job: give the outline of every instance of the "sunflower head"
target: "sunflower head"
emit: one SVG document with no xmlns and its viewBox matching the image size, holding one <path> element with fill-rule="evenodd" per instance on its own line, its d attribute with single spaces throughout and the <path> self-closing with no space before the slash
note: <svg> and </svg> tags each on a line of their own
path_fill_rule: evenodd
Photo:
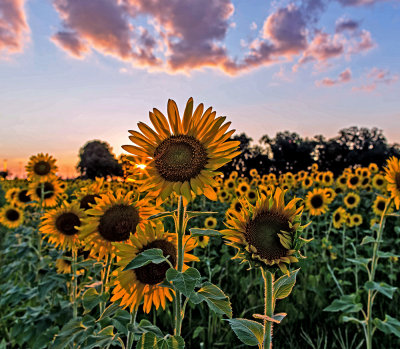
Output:
<svg viewBox="0 0 400 349">
<path fill-rule="evenodd" d="M 359 205 L 360 201 L 360 197 L 358 194 L 351 192 L 344 197 L 344 204 L 345 204 L 347 208 L 351 209 L 356 207 Z"/>
<path fill-rule="evenodd" d="M 11 205 L 6 205 L 0 209 L 0 223 L 5 226 L 11 229 L 15 228 L 19 226 L 23 223 L 24 218 L 24 214 L 22 210 L 15 206 Z"/>
<path fill-rule="evenodd" d="M 400 161 L 397 157 L 392 157 L 387 161 L 387 165 L 385 169 L 386 175 L 385 173 L 385 178 L 387 182 L 387 189 L 391 194 L 392 199 L 393 197 L 396 209 L 400 209 Z"/>
<path fill-rule="evenodd" d="M 321 188 L 315 188 L 307 194 L 305 202 L 306 206 L 310 213 L 310 215 L 316 216 L 325 213 L 328 209 L 328 204 L 331 202 L 330 197 L 329 199 L 325 190 Z"/>
<path fill-rule="evenodd" d="M 131 133 L 130 140 L 137 146 L 129 145 L 122 146 L 125 150 L 137 157 L 142 157 L 149 160 L 147 167 L 148 177 L 142 181 L 142 191 L 151 189 L 156 195 L 160 194 L 159 201 L 165 200 L 173 192 L 184 197 L 185 204 L 197 195 L 203 194 L 212 200 L 218 199 L 213 187 L 218 187 L 214 177 L 220 173 L 215 171 L 241 152 L 236 151 L 241 142 L 228 140 L 234 131 L 227 131 L 231 123 L 225 123 L 225 117 L 217 117 L 210 107 L 205 111 L 202 103 L 193 112 L 193 99 L 189 98 L 182 118 L 180 117 L 176 103 L 172 100 L 168 100 L 168 120 L 159 110 L 154 108 L 150 114 L 150 118 L 155 130 L 143 123 L 137 124 L 141 132 L 129 131 Z"/>
<path fill-rule="evenodd" d="M 26 167 L 26 171 L 28 172 L 28 179 L 33 180 L 46 181 L 55 174 L 58 168 L 55 164 L 56 160 L 50 155 L 41 153 L 30 157 L 29 161 Z"/>
<path fill-rule="evenodd" d="M 294 199 L 285 205 L 284 192 L 278 187 L 274 194 L 268 197 L 261 195 L 254 206 L 248 203 L 243 205 L 243 209 L 240 214 L 230 209 L 226 224 L 227 228 L 221 232 L 225 237 L 229 244 L 238 250 L 237 255 L 233 258 L 239 258 L 249 262 L 251 266 L 262 266 L 272 268 L 278 267 L 285 273 L 289 272 L 285 263 L 297 262 L 299 257 L 301 257 L 299 250 L 306 241 L 301 238 L 300 235 L 305 226 L 301 226 L 301 216 L 304 206 L 296 207 L 300 199 Z"/>
<path fill-rule="evenodd" d="M 343 207 L 339 207 L 333 212 L 332 217 L 332 221 L 333 225 L 336 229 L 340 229 L 345 222 L 348 214 L 347 213 Z"/>
</svg>

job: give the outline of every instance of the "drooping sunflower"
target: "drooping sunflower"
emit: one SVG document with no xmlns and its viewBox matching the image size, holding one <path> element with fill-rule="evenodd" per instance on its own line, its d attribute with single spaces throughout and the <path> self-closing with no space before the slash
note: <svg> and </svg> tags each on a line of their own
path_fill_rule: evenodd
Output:
<svg viewBox="0 0 400 349">
<path fill-rule="evenodd" d="M 214 229 L 217 225 L 217 219 L 214 217 L 210 217 L 212 216 L 208 217 L 207 217 L 204 222 L 204 227 L 210 229 Z"/>
<path fill-rule="evenodd" d="M 332 221 L 333 225 L 336 229 L 340 229 L 342 225 L 346 222 L 347 214 L 347 213 L 343 207 L 338 207 L 333 213 L 332 217 Z"/>
<path fill-rule="evenodd" d="M 7 205 L 0 208 L 0 223 L 5 226 L 11 229 L 15 228 L 19 226 L 23 223 L 24 218 L 24 214 L 22 210 L 14 206 L 10 205 Z"/>
<path fill-rule="evenodd" d="M 387 182 L 387 189 L 391 194 L 391 198 L 393 198 L 397 210 L 400 206 L 400 161 L 397 157 L 392 157 L 387 160 L 387 165 L 385 169 L 386 174 L 385 178 Z"/>
<path fill-rule="evenodd" d="M 325 213 L 328 209 L 328 205 L 330 201 L 327 197 L 324 189 L 318 188 L 314 188 L 313 190 L 307 193 L 305 201 L 306 208 L 310 213 L 310 215 L 315 216 L 317 216 Z"/>
<path fill-rule="evenodd" d="M 150 113 L 150 119 L 154 127 L 155 131 L 145 124 L 140 122 L 138 126 L 142 133 L 135 131 L 128 131 L 131 133 L 130 140 L 138 146 L 126 145 L 122 148 L 135 156 L 140 156 L 151 159 L 147 167 L 149 177 L 143 180 L 141 191 L 152 189 L 155 195 L 160 195 L 160 200 L 164 200 L 173 192 L 184 197 L 185 203 L 189 201 L 197 194 L 203 194 L 211 200 L 216 200 L 217 196 L 213 188 L 216 184 L 214 177 L 218 174 L 216 170 L 230 161 L 234 157 L 241 153 L 236 150 L 241 142 L 228 140 L 235 130 L 227 131 L 231 122 L 224 123 L 226 117 L 216 117 L 216 112 L 210 107 L 203 113 L 204 105 L 200 104 L 193 113 L 193 99 L 189 98 L 182 118 L 180 117 L 176 103 L 172 100 L 168 100 L 168 120 L 160 111 L 155 108 Z"/>
<path fill-rule="evenodd" d="M 85 216 L 84 212 L 79 207 L 77 203 L 71 204 L 63 202 L 61 206 L 46 212 L 42 218 L 42 222 L 40 227 L 40 231 L 49 242 L 55 245 L 56 248 L 60 247 L 63 250 L 68 250 L 77 249 L 81 244 L 79 237 L 79 229 Z"/>
<path fill-rule="evenodd" d="M 125 195 L 120 189 L 115 195 L 111 192 L 104 194 L 99 198 L 95 198 L 96 204 L 85 212 L 89 215 L 83 220 L 83 224 L 80 228 L 80 237 L 87 245 L 87 249 L 91 248 L 92 252 L 100 259 L 109 254 L 113 254 L 115 249 L 111 242 L 120 242 L 128 240 L 131 233 L 134 234 L 139 225 L 140 227 L 148 217 L 159 212 L 156 207 L 149 202 L 152 199 L 148 196 L 138 201 L 138 196 L 131 192 Z"/>
<path fill-rule="evenodd" d="M 268 266 L 276 266 L 280 268 L 283 273 L 289 273 L 286 265 L 297 261 L 300 256 L 299 249 L 305 241 L 300 238 L 300 235 L 305 226 L 301 226 L 301 215 L 303 210 L 303 206 L 297 207 L 297 203 L 302 199 L 297 198 L 293 199 L 286 205 L 284 198 L 285 192 L 278 187 L 273 195 L 266 197 L 262 195 L 257 201 L 255 205 L 247 204 L 240 214 L 230 209 L 226 224 L 228 229 L 221 231 L 230 246 L 235 247 L 238 251 L 235 257 L 249 262 L 255 265 L 262 263 Z"/>
<path fill-rule="evenodd" d="M 62 193 L 62 191 L 59 186 L 59 183 L 56 177 L 50 177 L 47 181 L 41 182 L 34 182 L 30 183 L 28 193 L 32 199 L 39 203 L 41 199 L 42 191 L 42 187 L 44 194 L 43 199 L 43 203 L 42 203 L 44 207 L 54 207 L 57 203 L 58 196 Z"/>
<path fill-rule="evenodd" d="M 28 177 L 30 180 L 44 182 L 49 180 L 49 178 L 54 176 L 58 168 L 55 164 L 56 160 L 50 155 L 41 153 L 30 157 L 29 161 L 26 167 L 26 171 L 28 172 Z"/>
<path fill-rule="evenodd" d="M 360 197 L 358 194 L 351 192 L 344 197 L 343 201 L 347 208 L 351 209 L 357 207 L 360 202 Z"/>
<path fill-rule="evenodd" d="M 144 301 L 143 307 L 144 313 L 149 313 L 153 304 L 158 309 L 160 305 L 165 309 L 166 299 L 172 302 L 172 297 L 170 289 L 160 285 L 165 279 L 167 270 L 171 267 L 167 262 L 156 264 L 152 263 L 133 270 L 124 270 L 128 263 L 140 253 L 148 249 L 157 248 L 162 250 L 165 257 L 169 256 L 169 261 L 175 268 L 177 265 L 177 252 L 178 246 L 177 235 L 164 232 L 163 226 L 160 222 L 155 224 L 147 221 L 145 224 L 137 229 L 137 234 L 130 236 L 129 243 L 125 244 L 121 243 L 113 243 L 119 260 L 116 264 L 119 266 L 113 274 L 114 278 L 113 283 L 115 287 L 112 292 L 111 303 L 121 299 L 121 306 L 125 308 L 129 307 L 131 312 L 137 310 L 142 300 Z M 184 247 L 185 245 L 183 272 L 189 267 L 185 263 L 193 261 L 199 261 L 197 257 L 188 253 L 196 247 L 196 240 L 187 235 L 184 238 Z"/>
</svg>

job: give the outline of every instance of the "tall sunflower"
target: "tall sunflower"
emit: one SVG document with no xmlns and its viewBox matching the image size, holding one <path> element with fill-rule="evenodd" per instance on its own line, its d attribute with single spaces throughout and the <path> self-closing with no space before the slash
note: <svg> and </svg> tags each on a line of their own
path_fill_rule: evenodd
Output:
<svg viewBox="0 0 400 349">
<path fill-rule="evenodd" d="M 24 217 L 23 211 L 18 208 L 14 206 L 8 205 L 5 206 L 1 208 L 0 209 L 0 223 L 5 226 L 11 229 L 19 226 L 23 223 Z"/>
<path fill-rule="evenodd" d="M 387 182 L 387 189 L 391 194 L 391 198 L 393 198 L 397 210 L 400 206 L 400 161 L 397 157 L 392 157 L 387 160 L 387 166 L 385 169 L 386 174 L 385 178 Z"/>
<path fill-rule="evenodd" d="M 31 198 L 37 202 L 40 202 L 42 193 L 42 186 L 43 188 L 44 195 L 43 198 L 43 203 L 42 203 L 44 207 L 54 207 L 57 203 L 58 196 L 62 193 L 62 191 L 59 185 L 59 182 L 56 177 L 49 177 L 46 181 L 42 182 L 34 182 L 30 183 L 28 193 L 27 193 Z"/>
<path fill-rule="evenodd" d="M 50 177 L 54 176 L 58 168 L 55 164 L 56 160 L 50 155 L 41 153 L 30 157 L 29 161 L 26 167 L 26 171 L 28 172 L 28 177 L 30 180 L 43 182 L 48 180 Z"/>
<path fill-rule="evenodd" d="M 159 212 L 154 205 L 149 203 L 150 197 L 138 200 L 138 196 L 134 196 L 133 192 L 125 194 L 120 189 L 115 195 L 111 192 L 104 194 L 99 198 L 95 198 L 96 202 L 92 209 L 85 210 L 88 215 L 84 220 L 80 229 L 80 238 L 84 240 L 87 244 L 87 249 L 91 248 L 93 253 L 101 259 L 107 255 L 114 253 L 115 249 L 111 242 L 120 242 L 128 240 L 131 233 L 134 234 L 138 226 L 142 224 L 148 217 Z"/>
<path fill-rule="evenodd" d="M 156 264 L 152 263 L 133 270 L 124 270 L 125 267 L 140 253 L 148 249 L 157 248 L 162 250 L 165 257 L 169 256 L 169 261 L 176 268 L 178 258 L 177 256 L 178 244 L 176 234 L 165 233 L 162 223 L 155 224 L 147 221 L 145 224 L 137 229 L 137 234 L 130 236 L 129 243 L 125 244 L 121 243 L 113 243 L 116 249 L 116 254 L 119 258 L 117 264 L 119 267 L 113 274 L 114 277 L 113 282 L 115 286 L 112 292 L 113 296 L 111 302 L 121 299 L 121 304 L 124 308 L 129 307 L 131 312 L 137 310 L 142 300 L 144 301 L 143 307 L 144 313 L 149 313 L 153 304 L 158 309 L 160 305 L 165 309 L 166 299 L 172 302 L 172 297 L 170 289 L 160 285 L 165 279 L 167 270 L 171 267 L 167 262 Z M 185 247 L 184 262 L 198 261 L 197 257 L 188 253 L 196 247 L 196 240 L 189 237 L 191 236 L 185 236 L 184 241 Z M 185 264 L 183 264 L 183 272 L 189 267 Z"/>
<path fill-rule="evenodd" d="M 292 199 L 286 206 L 284 198 L 285 192 L 278 187 L 273 195 L 266 197 L 261 195 L 254 206 L 248 203 L 244 205 L 241 214 L 230 209 L 226 224 L 228 229 L 221 231 L 230 246 L 235 247 L 238 251 L 235 257 L 249 262 L 254 265 L 263 264 L 270 266 L 278 266 L 284 274 L 289 272 L 285 263 L 297 262 L 300 255 L 299 250 L 304 242 L 300 237 L 301 232 L 305 226 L 301 226 L 301 216 L 304 206 L 296 207 L 299 200 L 299 198 Z"/>
<path fill-rule="evenodd" d="M 320 188 L 316 188 L 309 192 L 308 191 L 305 201 L 306 208 L 310 211 L 310 215 L 315 216 L 320 215 L 324 213 L 328 210 L 328 205 L 331 201 L 330 200 L 327 196 L 325 190 Z"/>
<path fill-rule="evenodd" d="M 156 194 L 161 196 L 159 200 L 164 200 L 173 192 L 184 197 L 185 203 L 189 201 L 197 194 L 203 194 L 211 200 L 217 200 L 217 195 L 213 188 L 216 184 L 214 177 L 219 173 L 215 171 L 240 153 L 237 148 L 241 142 L 228 140 L 235 130 L 227 131 L 231 123 L 224 123 L 227 117 L 216 117 L 216 112 L 210 107 L 203 113 L 204 107 L 201 103 L 193 113 L 193 99 L 189 98 L 182 118 L 180 117 L 176 103 L 172 100 L 168 100 L 168 120 L 156 107 L 150 114 L 150 118 L 155 130 L 141 122 L 137 124 L 142 133 L 135 131 L 128 131 L 131 133 L 130 140 L 138 146 L 124 144 L 123 149 L 136 156 L 152 159 L 146 167 L 149 177 L 143 180 L 142 191 L 150 189 Z"/>
<path fill-rule="evenodd" d="M 56 248 L 59 247 L 63 250 L 68 250 L 77 249 L 81 243 L 78 234 L 79 233 L 78 229 L 81 225 L 82 221 L 85 216 L 84 212 L 79 207 L 77 203 L 73 204 L 68 204 L 66 201 L 61 206 L 55 209 L 49 211 L 44 214 L 40 228 L 40 232 L 47 238 L 50 243 L 54 244 Z"/>
</svg>

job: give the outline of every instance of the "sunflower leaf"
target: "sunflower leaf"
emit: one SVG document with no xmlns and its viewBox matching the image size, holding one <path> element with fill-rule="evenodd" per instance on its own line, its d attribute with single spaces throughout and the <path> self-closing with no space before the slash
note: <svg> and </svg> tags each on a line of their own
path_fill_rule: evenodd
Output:
<svg viewBox="0 0 400 349">
<path fill-rule="evenodd" d="M 197 283 L 200 281 L 201 277 L 200 273 L 197 269 L 193 268 L 189 268 L 184 272 L 180 272 L 175 269 L 169 268 L 166 274 L 166 279 L 173 284 L 174 287 L 178 290 L 185 296 L 189 298 L 193 293 Z"/>
<path fill-rule="evenodd" d="M 168 349 L 182 349 L 185 347 L 185 343 L 183 338 L 180 336 L 170 336 L 166 341 Z"/>
<path fill-rule="evenodd" d="M 225 295 L 221 289 L 217 286 L 208 282 L 203 284 L 201 288 L 194 294 L 192 296 L 190 299 L 193 303 L 197 304 L 204 301 L 208 304 L 209 308 L 213 310 L 215 313 L 223 315 L 224 314 L 230 318 L 232 318 L 232 309 L 229 297 Z"/>
<path fill-rule="evenodd" d="M 234 319 L 227 319 L 232 329 L 240 340 L 245 344 L 249 346 L 262 346 L 264 334 L 264 330 L 263 325 L 255 321 L 245 319 L 238 318 Z"/>
<path fill-rule="evenodd" d="M 130 262 L 128 264 L 124 269 L 125 270 L 136 269 L 149 264 L 151 263 L 158 264 L 162 263 L 167 261 L 167 258 L 163 256 L 163 251 L 160 249 L 155 248 L 153 249 L 149 249 L 144 251 L 139 254 Z"/>
<path fill-rule="evenodd" d="M 386 315 L 384 321 L 383 321 L 379 319 L 374 319 L 374 322 L 377 328 L 386 334 L 393 334 L 398 337 L 400 338 L 400 321 L 388 315 Z"/>
<path fill-rule="evenodd" d="M 202 236 L 222 236 L 222 234 L 218 231 L 210 229 L 202 229 L 196 228 L 193 228 L 189 229 L 193 237 Z"/>
<path fill-rule="evenodd" d="M 339 298 L 341 299 L 336 299 L 327 307 L 322 310 L 330 312 L 336 312 L 340 311 L 346 313 L 357 312 L 361 310 L 362 308 L 362 304 L 360 303 L 356 303 L 356 299 L 355 295 L 345 295 L 341 297 Z"/>
<path fill-rule="evenodd" d="M 284 275 L 282 276 L 274 282 L 274 293 L 273 295 L 274 299 L 281 299 L 285 298 L 290 295 L 296 281 L 296 277 L 298 272 L 299 272 L 300 268 L 291 272 L 289 276 L 288 275 Z"/>
<path fill-rule="evenodd" d="M 175 215 L 174 214 L 174 212 L 166 211 L 168 212 L 163 212 L 153 215 L 148 218 L 148 220 L 152 220 L 166 217 L 171 216 Z"/>
<path fill-rule="evenodd" d="M 188 217 L 188 219 L 193 218 L 199 216 L 208 216 L 213 214 L 217 214 L 219 212 L 211 212 L 193 211 L 186 211 L 186 213 Z"/>
<path fill-rule="evenodd" d="M 82 300 L 83 306 L 85 310 L 85 314 L 89 312 L 96 306 L 100 303 L 101 300 L 98 293 L 95 288 L 88 288 L 83 295 Z"/>
<path fill-rule="evenodd" d="M 392 299 L 393 297 L 394 292 L 397 290 L 397 287 L 393 287 L 383 282 L 377 283 L 379 282 L 368 281 L 364 284 L 364 288 L 367 290 L 371 290 L 376 291 L 388 297 L 388 298 Z"/>
</svg>

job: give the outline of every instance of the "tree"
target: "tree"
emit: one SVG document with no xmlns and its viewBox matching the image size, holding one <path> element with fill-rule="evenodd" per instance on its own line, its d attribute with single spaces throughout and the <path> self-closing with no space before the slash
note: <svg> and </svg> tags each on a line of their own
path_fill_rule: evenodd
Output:
<svg viewBox="0 0 400 349">
<path fill-rule="evenodd" d="M 81 177 L 91 179 L 95 179 L 96 177 L 123 176 L 122 168 L 115 157 L 109 144 L 98 140 L 93 140 L 85 144 L 79 151 L 80 161 L 76 168 L 81 172 Z"/>
</svg>

